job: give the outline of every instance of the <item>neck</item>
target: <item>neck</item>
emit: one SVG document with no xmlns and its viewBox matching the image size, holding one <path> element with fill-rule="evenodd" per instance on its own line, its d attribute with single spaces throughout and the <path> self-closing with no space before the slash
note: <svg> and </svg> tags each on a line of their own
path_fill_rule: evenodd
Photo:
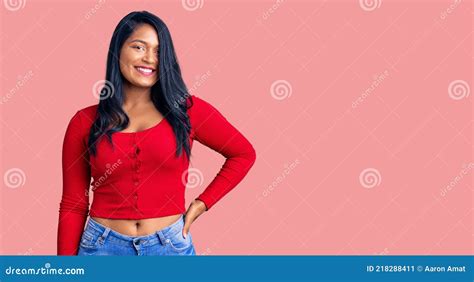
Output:
<svg viewBox="0 0 474 282">
<path fill-rule="evenodd" d="M 139 105 L 143 105 L 147 104 L 151 102 L 151 88 L 142 88 L 134 86 L 128 83 L 124 83 L 124 88 L 123 86 L 124 93 L 124 97 L 123 106 L 129 108 L 129 107 L 133 107 Z"/>
</svg>

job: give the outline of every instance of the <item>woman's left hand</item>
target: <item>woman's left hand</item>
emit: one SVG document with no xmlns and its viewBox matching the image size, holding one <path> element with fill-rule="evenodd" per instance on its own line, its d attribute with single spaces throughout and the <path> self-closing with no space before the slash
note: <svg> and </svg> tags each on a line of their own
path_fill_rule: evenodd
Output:
<svg viewBox="0 0 474 282">
<path fill-rule="evenodd" d="M 182 234 L 185 239 L 189 231 L 191 224 L 202 214 L 206 211 L 206 205 L 201 200 L 197 200 L 195 199 L 190 205 L 186 213 L 185 214 L 185 223 L 182 232 Z"/>
</svg>

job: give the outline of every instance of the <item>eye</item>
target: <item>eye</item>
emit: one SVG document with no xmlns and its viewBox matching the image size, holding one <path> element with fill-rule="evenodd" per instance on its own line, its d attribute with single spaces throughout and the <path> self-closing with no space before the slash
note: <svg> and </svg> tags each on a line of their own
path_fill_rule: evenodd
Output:
<svg viewBox="0 0 474 282">
<path fill-rule="evenodd" d="M 132 46 L 132 48 L 144 50 L 144 47 L 142 46 L 134 45 L 136 46 Z"/>
</svg>

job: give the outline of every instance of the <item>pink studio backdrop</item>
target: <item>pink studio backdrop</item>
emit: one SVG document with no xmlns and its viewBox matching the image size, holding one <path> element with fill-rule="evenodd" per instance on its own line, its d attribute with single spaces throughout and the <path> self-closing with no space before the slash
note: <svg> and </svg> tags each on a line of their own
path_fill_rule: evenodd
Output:
<svg viewBox="0 0 474 282">
<path fill-rule="evenodd" d="M 442 1 L 218 1 L 16 1 L 1 3 L 1 140 L 3 185 L 1 191 L 1 254 L 55 254 L 58 212 L 62 186 L 61 146 L 68 121 L 78 109 L 97 103 L 91 87 L 105 77 L 106 55 L 113 29 L 121 18 L 133 10 L 147 10 L 161 17 L 170 28 L 185 80 L 192 92 L 213 104 L 253 143 L 257 153 L 257 161 L 245 179 L 210 211 L 193 223 L 191 230 L 198 254 L 388 254 L 473 254 L 473 228 L 472 79 L 472 1 Z M 223 156 L 196 142 L 192 165 L 203 173 L 202 185 L 187 189 L 186 206 L 204 189 L 224 162 Z"/>
</svg>

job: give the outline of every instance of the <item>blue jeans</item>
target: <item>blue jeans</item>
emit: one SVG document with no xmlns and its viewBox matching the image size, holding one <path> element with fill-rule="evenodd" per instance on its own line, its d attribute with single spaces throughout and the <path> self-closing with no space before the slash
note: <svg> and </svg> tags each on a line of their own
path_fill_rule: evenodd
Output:
<svg viewBox="0 0 474 282">
<path fill-rule="evenodd" d="M 138 236 L 128 236 L 117 232 L 99 223 L 90 217 L 81 238 L 78 252 L 78 256 L 93 255 L 137 255 L 141 256 L 154 255 L 196 255 L 195 249 L 192 240 L 191 232 L 188 233 L 186 239 L 182 236 L 182 230 L 184 226 L 184 216 L 182 213 L 179 220 L 172 224 L 160 230 L 148 235 Z"/>
</svg>

